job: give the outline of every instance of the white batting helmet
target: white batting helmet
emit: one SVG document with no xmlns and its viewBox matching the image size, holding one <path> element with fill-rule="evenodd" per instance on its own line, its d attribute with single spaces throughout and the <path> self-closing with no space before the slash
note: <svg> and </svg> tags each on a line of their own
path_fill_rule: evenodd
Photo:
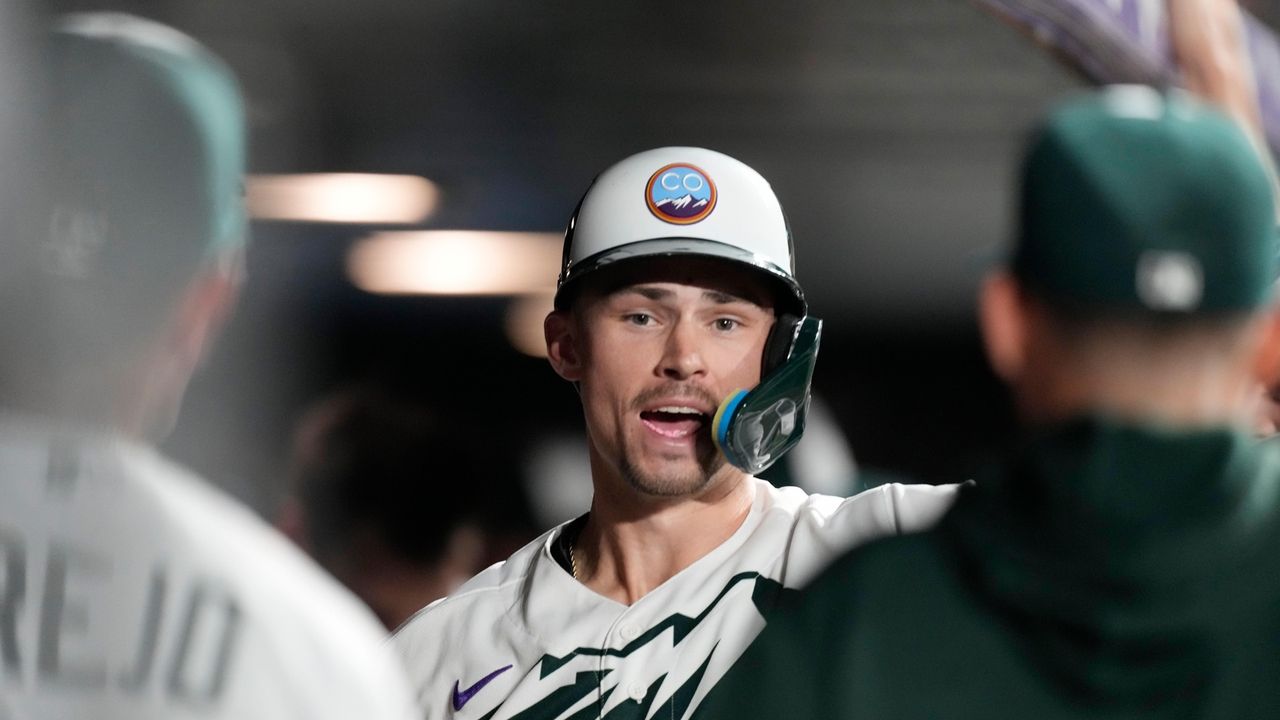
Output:
<svg viewBox="0 0 1280 720">
<path fill-rule="evenodd" d="M 709 256 L 744 265 L 765 274 L 781 287 L 785 311 L 803 316 L 808 308 L 802 291 L 795 279 L 791 235 L 782 209 L 768 182 L 749 166 L 720 152 L 695 147 L 665 147 L 642 152 L 624 159 L 600 174 L 586 192 L 568 226 L 555 302 L 557 309 L 566 306 L 570 288 L 581 278 L 608 265 L 643 257 Z"/>
</svg>

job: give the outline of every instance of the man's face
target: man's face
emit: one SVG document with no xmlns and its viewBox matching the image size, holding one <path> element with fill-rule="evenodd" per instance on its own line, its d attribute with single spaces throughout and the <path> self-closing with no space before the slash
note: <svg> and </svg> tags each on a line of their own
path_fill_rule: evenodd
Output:
<svg viewBox="0 0 1280 720">
<path fill-rule="evenodd" d="M 697 494 L 719 476 L 735 472 L 715 447 L 711 435 L 711 420 L 721 401 L 734 390 L 752 388 L 759 382 L 764 344 L 774 320 L 771 294 L 752 273 L 712 261 L 687 260 L 657 261 L 605 287 L 586 292 L 574 306 L 572 323 L 581 355 L 580 385 L 590 440 L 599 458 L 611 465 L 630 486 L 644 494 L 669 497 Z"/>
</svg>

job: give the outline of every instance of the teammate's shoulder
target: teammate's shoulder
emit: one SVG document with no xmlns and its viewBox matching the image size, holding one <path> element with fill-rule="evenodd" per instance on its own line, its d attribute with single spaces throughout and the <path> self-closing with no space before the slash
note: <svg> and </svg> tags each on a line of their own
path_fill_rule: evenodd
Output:
<svg viewBox="0 0 1280 720">
<path fill-rule="evenodd" d="M 325 626 L 330 637 L 339 638 L 345 631 L 329 632 L 328 626 L 355 628 L 351 632 L 377 641 L 382 634 L 368 609 L 289 540 L 247 506 L 155 452 L 136 452 L 133 461 L 140 482 L 156 501 L 157 524 L 163 526 L 166 539 L 194 566 L 215 574 L 234 589 L 249 611 L 273 618 L 281 628 L 308 624 Z"/>
<path fill-rule="evenodd" d="M 277 686 L 282 701 L 312 718 L 349 716 L 360 707 L 367 717 L 411 718 L 411 697 L 395 656 L 384 646 L 385 632 L 368 609 L 304 553 L 246 505 L 148 447 L 118 442 L 95 459 L 114 487 L 127 494 L 127 515 L 134 523 L 144 523 L 172 572 L 201 578 L 201 582 L 223 594 L 243 625 L 241 662 L 263 683 Z M 321 704 L 306 694 L 319 684 L 327 687 L 327 699 Z"/>
<path fill-rule="evenodd" d="M 364 604 L 290 541 L 243 504 L 179 468 L 170 468 L 173 473 L 165 487 L 170 496 L 186 504 L 180 515 L 191 532 L 216 532 L 217 542 L 199 544 L 200 560 L 231 585 L 266 650 L 275 656 L 268 662 L 290 668 L 290 676 L 309 686 L 328 677 L 326 714 L 330 717 L 350 716 L 354 712 L 382 718 L 409 718 L 413 715 L 412 695 L 398 659 L 386 644 L 387 632 Z"/>
</svg>

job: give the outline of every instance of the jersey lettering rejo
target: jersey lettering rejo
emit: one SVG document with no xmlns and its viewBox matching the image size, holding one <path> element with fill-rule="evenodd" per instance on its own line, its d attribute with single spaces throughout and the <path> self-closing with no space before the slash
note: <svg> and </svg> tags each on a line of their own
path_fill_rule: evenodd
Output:
<svg viewBox="0 0 1280 720">
<path fill-rule="evenodd" d="M 848 548 L 881 537 L 925 529 L 938 520 L 954 499 L 956 486 L 886 484 L 848 499 L 807 494 L 796 488 L 779 489 L 753 478 L 755 496 L 751 511 L 741 527 L 721 545 L 628 607 L 598 594 L 576 580 L 555 559 L 552 551 L 564 525 L 547 532 L 503 562 L 487 569 L 450 596 L 422 610 L 397 631 L 392 641 L 404 660 L 426 718 L 472 718 L 488 720 L 687 719 L 705 695 L 764 627 L 766 616 L 781 594 L 806 584 L 827 563 Z"/>
<path fill-rule="evenodd" d="M 250 512 L 147 449 L 122 440 L 24 425 L 0 420 L 0 720 L 84 718 L 122 719 L 377 718 L 408 720 L 417 716 L 400 668 L 368 611 Z"/>
</svg>

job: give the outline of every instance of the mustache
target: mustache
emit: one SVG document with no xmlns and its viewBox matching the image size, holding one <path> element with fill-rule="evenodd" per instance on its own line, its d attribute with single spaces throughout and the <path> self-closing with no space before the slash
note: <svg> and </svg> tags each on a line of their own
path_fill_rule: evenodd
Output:
<svg viewBox="0 0 1280 720">
<path fill-rule="evenodd" d="M 699 404 L 715 408 L 719 406 L 720 400 L 711 391 L 699 386 L 687 384 L 673 383 L 648 389 L 642 392 L 634 398 L 631 404 L 631 410 L 642 410 L 644 406 L 656 400 L 663 399 L 689 399 L 703 401 Z"/>
</svg>

